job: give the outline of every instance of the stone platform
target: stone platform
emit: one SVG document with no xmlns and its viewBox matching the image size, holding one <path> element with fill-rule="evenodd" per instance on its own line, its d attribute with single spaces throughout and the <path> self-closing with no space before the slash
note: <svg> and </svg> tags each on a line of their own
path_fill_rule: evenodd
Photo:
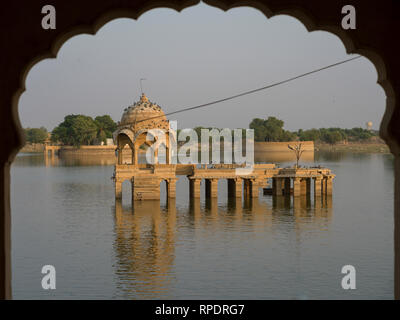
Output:
<svg viewBox="0 0 400 320">
<path fill-rule="evenodd" d="M 205 181 L 206 198 L 214 198 L 218 197 L 218 180 L 223 179 L 228 180 L 228 198 L 239 198 L 243 197 L 254 198 L 259 197 L 259 189 L 271 185 L 271 194 L 276 195 L 292 195 L 296 197 L 305 194 L 310 194 L 313 186 L 313 192 L 315 196 L 332 195 L 332 183 L 335 176 L 330 169 L 318 167 L 302 168 L 279 168 L 272 164 L 255 164 L 252 170 L 238 165 L 189 165 L 158 164 L 154 165 L 144 164 L 120 164 L 115 166 L 114 176 L 115 186 L 115 199 L 122 199 L 122 183 L 127 180 L 132 183 L 132 200 L 153 200 L 160 199 L 160 185 L 163 180 L 167 182 L 167 198 L 176 198 L 176 182 L 180 176 L 184 175 L 189 179 L 190 193 L 190 198 L 200 198 L 200 189 L 201 181 Z"/>
</svg>

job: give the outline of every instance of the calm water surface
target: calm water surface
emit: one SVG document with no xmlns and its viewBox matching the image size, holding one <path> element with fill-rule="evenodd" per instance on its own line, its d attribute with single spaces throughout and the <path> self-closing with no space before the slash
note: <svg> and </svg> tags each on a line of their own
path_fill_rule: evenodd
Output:
<svg viewBox="0 0 400 320">
<path fill-rule="evenodd" d="M 115 202 L 112 177 L 113 170 L 112 161 L 90 161 L 86 159 L 44 161 L 43 155 L 19 154 L 12 167 L 12 250 L 13 296 L 17 299 L 106 299 L 110 298 L 125 299 L 340 299 L 391 299 L 393 295 L 393 159 L 391 155 L 377 154 L 326 153 L 315 155 L 315 163 L 330 167 L 335 174 L 333 197 L 315 203 L 313 199 L 301 198 L 295 201 L 282 197 L 262 196 L 258 199 L 245 202 L 228 200 L 226 181 L 219 181 L 219 200 L 205 201 L 203 189 L 201 200 L 191 203 L 189 199 L 189 185 L 185 176 L 177 182 L 177 199 L 167 203 L 163 184 L 161 201 L 138 202 L 132 207 L 130 197 L 130 183 L 124 182 L 123 202 Z M 357 272 L 357 289 L 344 291 L 341 287 L 341 267 L 347 264 L 355 265 Z M 57 273 L 57 289 L 46 291 L 41 288 L 41 267 L 47 264 L 54 265 Z"/>
</svg>

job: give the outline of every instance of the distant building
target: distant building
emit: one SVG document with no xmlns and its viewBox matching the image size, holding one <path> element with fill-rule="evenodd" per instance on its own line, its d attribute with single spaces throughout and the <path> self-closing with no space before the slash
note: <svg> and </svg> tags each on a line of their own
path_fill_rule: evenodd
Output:
<svg viewBox="0 0 400 320">
<path fill-rule="evenodd" d="M 106 141 L 106 145 L 114 145 L 113 139 L 111 138 L 107 138 Z"/>
<path fill-rule="evenodd" d="M 372 131 L 372 129 L 373 123 L 370 121 L 369 120 L 366 124 L 366 129 L 370 131 Z"/>
</svg>

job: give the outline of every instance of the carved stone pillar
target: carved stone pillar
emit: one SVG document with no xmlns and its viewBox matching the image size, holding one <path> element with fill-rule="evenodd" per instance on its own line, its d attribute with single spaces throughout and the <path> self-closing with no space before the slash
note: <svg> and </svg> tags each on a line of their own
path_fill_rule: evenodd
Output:
<svg viewBox="0 0 400 320">
<path fill-rule="evenodd" d="M 315 177 L 314 180 L 314 196 L 319 197 L 321 196 L 322 178 L 321 177 Z"/>
<path fill-rule="evenodd" d="M 326 194 L 328 195 L 332 195 L 333 185 L 333 178 L 331 177 L 327 177 L 326 180 Z"/>
<path fill-rule="evenodd" d="M 274 178 L 276 177 L 272 178 L 273 190 L 273 194 L 276 195 L 282 195 L 283 185 L 283 178 Z"/>
<path fill-rule="evenodd" d="M 218 195 L 218 179 L 207 179 L 205 180 L 206 184 L 205 186 L 206 188 L 206 197 L 209 198 L 216 198 Z"/>
<path fill-rule="evenodd" d="M 118 146 L 117 150 L 118 164 L 122 164 L 122 151 L 123 149 L 119 147 Z"/>
<path fill-rule="evenodd" d="M 177 179 L 171 178 L 169 178 L 167 184 L 167 192 L 168 198 L 176 198 L 176 183 Z"/>
<path fill-rule="evenodd" d="M 259 188 L 261 184 L 261 182 L 256 180 L 251 180 L 250 185 L 250 194 L 251 198 L 258 198 L 259 196 Z"/>
<path fill-rule="evenodd" d="M 291 178 L 284 178 L 284 194 L 286 195 L 290 195 L 291 187 Z"/>
<path fill-rule="evenodd" d="M 234 179 L 228 179 L 228 198 L 241 198 L 242 196 L 242 179 L 240 178 L 236 178 Z"/>
<path fill-rule="evenodd" d="M 307 194 L 307 182 L 308 178 L 301 178 L 300 181 L 300 194 L 303 195 Z"/>
<path fill-rule="evenodd" d="M 122 199 L 122 181 L 116 180 L 115 181 L 115 199 Z"/>
<path fill-rule="evenodd" d="M 193 198 L 200 198 L 200 187 L 201 179 L 190 179 L 190 197 Z"/>
<path fill-rule="evenodd" d="M 293 179 L 293 194 L 295 197 L 300 196 L 301 192 L 301 185 L 300 178 L 296 177 L 294 178 Z"/>
</svg>

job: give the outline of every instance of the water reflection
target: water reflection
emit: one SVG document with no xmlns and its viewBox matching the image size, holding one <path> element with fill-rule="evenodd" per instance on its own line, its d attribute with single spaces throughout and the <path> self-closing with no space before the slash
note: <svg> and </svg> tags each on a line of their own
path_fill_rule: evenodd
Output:
<svg viewBox="0 0 400 320">
<path fill-rule="evenodd" d="M 88 156 L 70 155 L 61 157 L 57 156 L 44 157 L 45 165 L 48 166 L 110 166 L 115 164 L 115 156 Z"/>
<path fill-rule="evenodd" d="M 176 211 L 174 201 L 170 201 L 164 209 L 160 209 L 160 201 L 152 201 L 134 202 L 133 208 L 123 208 L 121 201 L 116 201 L 114 206 L 115 216 L 115 233 L 116 237 L 114 246 L 116 255 L 116 268 L 115 270 L 118 281 L 117 288 L 122 291 L 124 296 L 130 296 L 134 295 L 137 298 L 155 298 L 166 295 L 168 291 L 168 285 L 172 278 L 170 275 L 175 256 Z"/>
<path fill-rule="evenodd" d="M 13 163 L 14 166 L 27 167 L 32 167 L 43 166 L 44 164 L 44 158 L 42 153 L 19 153 L 15 159 Z"/>
<path fill-rule="evenodd" d="M 290 151 L 284 152 L 277 152 L 255 151 L 254 154 L 254 161 L 257 163 L 261 163 L 265 162 L 270 163 L 293 162 L 297 161 L 296 160 L 296 157 L 294 153 L 289 150 Z M 314 152 L 306 151 L 302 154 L 301 158 L 301 162 L 314 162 Z"/>
<path fill-rule="evenodd" d="M 352 152 L 351 154 L 344 152 L 335 152 L 323 151 L 319 151 L 315 153 L 315 162 L 325 161 L 334 162 L 338 162 L 342 161 L 346 157 L 354 155 Z"/>
<path fill-rule="evenodd" d="M 226 204 L 219 203 L 217 198 L 199 199 L 190 199 L 188 206 L 177 209 L 175 200 L 168 200 L 166 205 L 160 205 L 160 201 L 135 201 L 132 206 L 123 206 L 121 201 L 117 200 L 113 208 L 115 216 L 115 234 L 114 249 L 116 257 L 115 273 L 117 280 L 117 287 L 124 297 L 144 299 L 167 298 L 173 298 L 170 291 L 178 277 L 176 269 L 176 249 L 182 246 L 178 240 L 178 235 L 187 242 L 194 242 L 199 238 L 215 236 L 221 241 L 226 241 L 225 235 L 241 233 L 263 234 L 267 232 L 271 234 L 295 227 L 296 232 L 299 237 L 303 230 L 317 229 L 321 231 L 327 231 L 332 215 L 332 196 L 318 197 L 312 202 L 309 196 L 294 197 L 286 196 L 267 196 L 259 199 L 248 199 L 228 198 Z"/>
<path fill-rule="evenodd" d="M 49 155 L 45 156 L 41 153 L 35 153 L 27 154 L 19 153 L 14 162 L 18 165 L 28 165 L 63 166 L 99 166 L 97 165 L 107 166 L 116 164 L 116 159 L 114 155 L 103 154 L 99 155 L 72 155 L 70 154 L 61 156 L 55 155 Z M 254 161 L 257 163 L 293 163 L 297 160 L 292 152 L 255 152 L 254 157 Z M 304 152 L 301 159 L 301 163 L 310 163 L 314 162 L 314 152 Z M 146 163 L 146 157 L 144 153 L 139 155 L 140 163 Z M 160 160 L 164 160 L 161 156 Z M 199 158 L 200 160 L 200 153 Z"/>
<path fill-rule="evenodd" d="M 74 155 L 69 155 L 60 157 L 57 155 L 49 156 L 51 155 L 46 156 L 42 153 L 19 153 L 15 159 L 12 165 L 23 167 L 41 166 L 50 167 L 59 167 L 92 166 L 111 166 L 115 164 L 115 156 L 103 156 L 105 155 L 98 156 L 88 155 L 90 156 Z"/>
<path fill-rule="evenodd" d="M 57 298 L 127 298 L 258 299 L 307 297 L 344 299 L 351 298 L 391 298 L 393 289 L 393 244 L 391 231 L 393 224 L 393 155 L 373 154 L 318 153 L 318 163 L 332 169 L 336 175 L 333 188 L 333 197 L 300 196 L 296 197 L 265 195 L 255 199 L 228 199 L 226 180 L 218 185 L 218 199 L 206 200 L 203 187 L 200 199 L 190 200 L 188 179 L 183 175 L 177 184 L 177 200 L 166 202 L 165 187 L 160 201 L 135 202 L 132 209 L 129 190 L 123 194 L 128 206 L 120 202 L 114 203 L 114 188 L 111 179 L 113 166 L 97 158 L 57 159 L 44 159 L 43 154 L 19 154 L 14 161 L 11 172 L 12 182 L 11 204 L 13 215 L 13 283 L 14 295 L 17 299 L 50 297 L 37 284 L 37 270 L 50 261 L 58 265 L 60 286 L 51 295 Z M 341 266 L 348 263 L 362 266 L 363 285 L 349 295 L 337 285 Z"/>
</svg>

